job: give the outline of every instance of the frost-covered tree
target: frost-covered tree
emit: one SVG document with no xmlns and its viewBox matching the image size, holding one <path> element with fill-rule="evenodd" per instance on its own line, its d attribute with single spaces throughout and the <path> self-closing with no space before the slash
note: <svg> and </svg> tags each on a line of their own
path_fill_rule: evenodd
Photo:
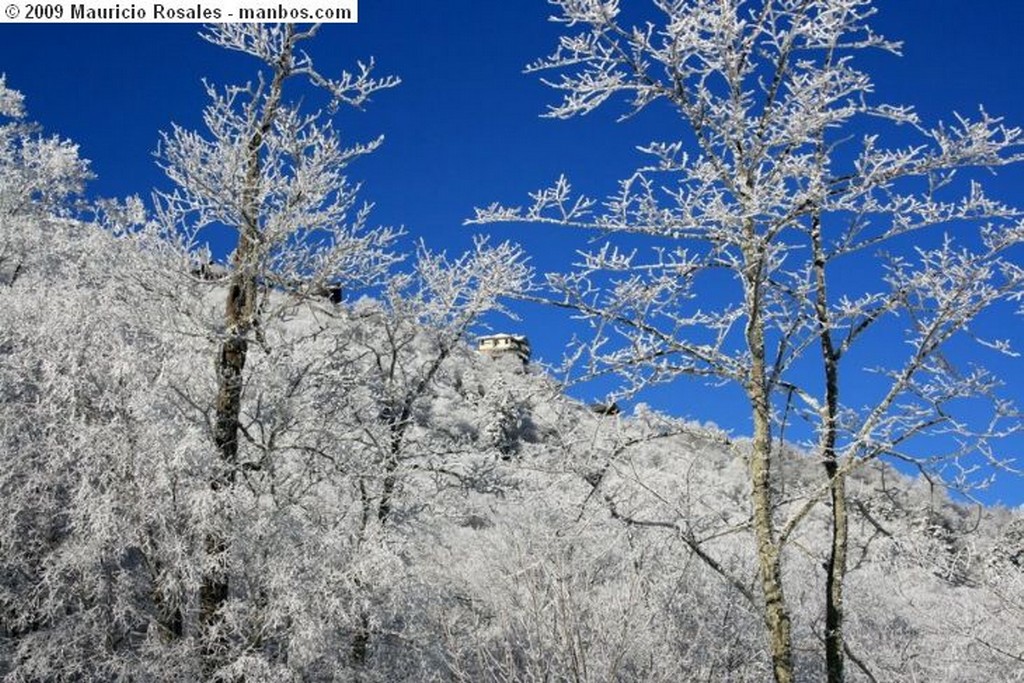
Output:
<svg viewBox="0 0 1024 683">
<path fill-rule="evenodd" d="M 412 271 L 391 275 L 380 301 L 370 300 L 357 303 L 354 314 L 359 324 L 338 332 L 343 347 L 330 364 L 361 368 L 364 378 L 352 417 L 358 426 L 356 439 L 366 455 L 358 485 L 362 510 L 358 541 L 362 543 L 385 532 L 394 522 L 395 510 L 403 508 L 397 501 L 412 472 L 459 478 L 459 461 L 472 458 L 471 425 L 444 429 L 433 415 L 441 383 L 450 384 L 451 365 L 465 358 L 468 332 L 487 314 L 506 313 L 500 299 L 509 292 L 528 289 L 531 271 L 520 248 L 507 242 L 493 247 L 478 238 L 472 251 L 453 259 L 420 246 Z M 354 662 L 365 663 L 370 637 L 370 617 L 365 612 L 351 648 Z M 433 420 L 435 427 L 424 429 Z"/>
<path fill-rule="evenodd" d="M 360 107 L 374 92 L 397 84 L 397 79 L 371 77 L 372 63 L 334 79 L 322 75 L 299 45 L 317 34 L 318 25 L 302 30 L 293 25 L 232 25 L 214 26 L 204 35 L 212 44 L 256 57 L 263 64 L 256 83 L 219 89 L 207 85 L 211 102 L 205 112 L 206 135 L 176 127 L 164 137 L 160 152 L 161 163 L 178 190 L 161 195 L 160 218 L 169 231 L 183 231 L 193 242 L 209 226 L 227 226 L 237 238 L 225 279 L 228 286 L 221 341 L 216 360 L 217 384 L 213 437 L 220 462 L 209 483 L 215 492 L 234 487 L 241 469 L 254 464 L 239 461 L 240 421 L 250 343 L 266 344 L 261 325 L 270 292 L 276 287 L 307 293 L 358 282 L 373 283 L 394 260 L 387 250 L 395 234 L 392 230 L 368 228 L 368 206 L 357 206 L 356 187 L 344 175 L 350 161 L 377 148 L 381 140 L 346 148 L 331 124 L 320 112 L 305 113 L 298 104 L 289 104 L 285 91 L 288 82 L 303 80 L 326 92 L 332 112 L 342 105 Z M 226 575 L 214 568 L 202 590 L 202 620 L 213 632 L 230 590 Z M 227 540 L 214 531 L 206 541 L 211 557 L 223 555 Z"/>
<path fill-rule="evenodd" d="M 486 405 L 490 418 L 484 427 L 484 437 L 489 446 L 496 449 L 504 459 L 512 458 L 520 449 L 521 434 L 524 430 L 525 408 L 523 400 L 499 377 L 495 384 L 488 391 Z"/>
<path fill-rule="evenodd" d="M 353 343 L 355 348 L 372 359 L 373 379 L 369 386 L 377 419 L 368 424 L 386 428 L 382 438 L 367 431 L 368 443 L 379 449 L 384 473 L 374 515 L 382 523 L 386 523 L 391 513 L 400 464 L 411 456 L 406 453 L 410 431 L 415 424 L 419 407 L 433 389 L 439 374 L 445 370 L 453 353 L 467 342 L 468 333 L 487 313 L 506 312 L 500 300 L 509 293 L 528 290 L 531 271 L 520 248 L 507 242 L 491 248 L 484 240 L 477 240 L 474 250 L 452 260 L 444 254 L 434 254 L 421 247 L 413 273 L 395 275 L 389 283 L 383 304 L 375 321 L 381 327 L 376 335 Z M 421 459 L 425 453 L 417 452 L 412 457 Z"/>
<path fill-rule="evenodd" d="M 87 163 L 79 157 L 77 145 L 56 136 L 44 136 L 37 125 L 27 121 L 22 94 L 7 87 L 5 75 L 0 75 L 0 285 L 9 285 L 23 273 L 29 260 L 38 249 L 24 238 L 32 232 L 20 230 L 25 221 L 55 218 L 68 215 L 72 208 L 68 200 L 81 192 L 90 175 Z"/>
<path fill-rule="evenodd" d="M 549 276 L 552 300 L 591 319 L 596 333 L 588 348 L 592 372 L 619 372 L 631 391 L 686 375 L 736 382 L 746 394 L 753 430 L 748 461 L 749 498 L 764 619 L 776 681 L 794 681 L 792 609 L 783 583 L 785 551 L 802 519 L 826 498 L 832 518 L 825 584 L 825 655 L 829 681 L 843 681 L 848 644 L 843 637 L 843 586 L 849 549 L 846 480 L 851 471 L 881 456 L 898 456 L 965 485 L 991 450 L 991 440 L 1018 428 L 1015 410 L 998 395 L 998 379 L 978 368 L 960 369 L 949 342 L 973 336 L 972 325 L 985 311 L 1021 297 L 1024 277 L 1018 257 L 1024 235 L 1021 211 L 985 195 L 977 173 L 1021 160 L 1021 131 L 982 111 L 974 118 L 956 116 L 951 124 L 928 125 L 909 107 L 878 102 L 870 75 L 860 70 L 855 58 L 867 49 L 897 53 L 900 46 L 871 30 L 871 0 L 733 0 L 657 1 L 634 20 L 617 0 L 554 0 L 555 20 L 566 28 L 555 53 L 528 68 L 560 74 L 547 83 L 565 96 L 548 114 L 561 119 L 586 114 L 621 95 L 628 100 L 627 118 L 651 106 L 666 106 L 678 114 L 680 126 L 643 148 L 651 161 L 634 170 L 603 203 L 573 194 L 566 179 L 532 195 L 532 205 L 519 209 L 495 205 L 480 211 L 472 222 L 521 221 L 596 229 L 610 236 L 607 245 L 583 255 L 576 271 Z M 792 407 L 814 423 L 824 483 L 797 504 L 779 494 L 780 434 Z M 846 362 L 867 342 L 888 337 L 908 352 L 874 369 L 877 393 L 849 398 L 864 360 Z M 852 267 L 873 275 L 853 283 L 836 276 Z M 631 247 L 644 237 L 657 243 L 649 258 Z M 1007 341 L 978 339 L 995 352 L 1012 353 Z M 893 132 L 914 137 L 914 142 L 886 144 Z M 723 272 L 732 276 L 731 296 L 723 296 Z M 915 250 L 898 250 L 908 238 L 921 241 Z M 931 451 L 947 457 L 923 459 L 914 454 Z M 983 417 L 963 406 L 988 406 Z M 948 231 L 936 244 L 928 230 Z M 1004 464 L 992 455 L 987 466 Z"/>
</svg>

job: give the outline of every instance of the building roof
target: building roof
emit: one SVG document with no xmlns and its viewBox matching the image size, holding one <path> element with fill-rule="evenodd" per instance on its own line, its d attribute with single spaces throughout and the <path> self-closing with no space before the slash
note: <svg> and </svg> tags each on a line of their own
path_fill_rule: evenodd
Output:
<svg viewBox="0 0 1024 683">
<path fill-rule="evenodd" d="M 510 334 L 506 333 L 498 333 L 496 334 L 485 335 L 477 337 L 477 341 L 480 342 L 488 340 L 507 339 L 522 343 L 528 343 L 527 337 L 523 335 Z"/>
</svg>

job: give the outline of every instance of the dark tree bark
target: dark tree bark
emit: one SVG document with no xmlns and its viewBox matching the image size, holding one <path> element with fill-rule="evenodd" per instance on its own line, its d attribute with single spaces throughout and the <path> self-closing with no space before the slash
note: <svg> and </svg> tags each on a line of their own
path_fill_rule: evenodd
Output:
<svg viewBox="0 0 1024 683">
<path fill-rule="evenodd" d="M 821 351 L 822 367 L 825 378 L 825 401 L 821 418 L 820 454 L 829 482 L 832 514 L 829 556 L 826 562 L 826 613 L 825 646 L 827 683 L 840 683 L 844 682 L 843 585 L 846 571 L 848 544 L 848 515 L 845 491 L 845 473 L 840 471 L 836 450 L 839 401 L 838 352 L 832 338 L 832 322 L 829 315 L 825 273 L 826 261 L 822 238 L 820 217 L 816 215 L 812 218 L 811 234 L 815 283 L 815 308 Z"/>
</svg>

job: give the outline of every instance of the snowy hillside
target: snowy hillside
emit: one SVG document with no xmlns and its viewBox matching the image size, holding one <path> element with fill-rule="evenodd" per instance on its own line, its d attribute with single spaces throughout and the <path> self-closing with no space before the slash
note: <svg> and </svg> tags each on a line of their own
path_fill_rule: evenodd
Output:
<svg viewBox="0 0 1024 683">
<path fill-rule="evenodd" d="M 211 492 L 209 424 L 215 390 L 212 361 L 225 285 L 194 276 L 189 263 L 156 249 L 143 238 L 114 238 L 98 227 L 62 221 L 25 225 L 37 245 L 15 281 L 0 289 L 2 425 L 2 667 L 8 680 L 196 680 L 200 649 L 197 614 L 207 530 L 215 524 L 229 545 L 223 568 L 232 578 L 224 625 L 229 668 L 257 680 L 563 680 L 762 681 L 770 674 L 760 623 L 745 477 L 748 444 L 710 426 L 679 422 L 640 406 L 633 415 L 604 416 L 563 395 L 555 381 L 513 357 L 493 359 L 476 353 L 466 337 L 452 338 L 379 299 L 340 303 L 270 294 L 262 348 L 251 356 L 244 408 L 241 481 L 229 494 Z M 852 680 L 1016 681 L 1024 611 L 1024 522 L 1018 512 L 953 506 L 943 492 L 878 464 L 858 470 L 849 485 L 853 511 L 847 628 Z M 787 541 L 787 587 L 793 598 L 800 680 L 821 678 L 822 563 L 827 554 L 827 506 L 819 502 Z M 791 450 L 777 476 L 781 518 L 819 493 L 825 482 L 809 457 Z M 393 410 L 408 401 L 408 419 L 398 423 Z"/>
</svg>

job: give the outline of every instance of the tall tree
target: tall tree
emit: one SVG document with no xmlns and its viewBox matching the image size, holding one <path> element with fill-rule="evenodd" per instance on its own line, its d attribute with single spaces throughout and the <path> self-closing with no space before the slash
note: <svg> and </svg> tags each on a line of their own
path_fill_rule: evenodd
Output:
<svg viewBox="0 0 1024 683">
<path fill-rule="evenodd" d="M 275 286 L 303 294 L 352 283 L 376 281 L 394 260 L 387 249 L 395 236 L 392 230 L 367 228 L 369 206 L 357 206 L 357 189 L 344 175 L 350 161 L 377 148 L 382 139 L 350 147 L 343 145 L 331 123 L 318 112 L 304 114 L 297 104 L 289 104 L 285 90 L 288 82 L 302 80 L 327 92 L 332 113 L 341 105 L 360 107 L 375 92 L 398 84 L 396 77 L 372 78 L 372 63 L 334 79 L 322 75 L 299 45 L 317 34 L 319 26 L 229 24 L 213 27 L 203 36 L 215 45 L 256 57 L 264 64 L 255 85 L 234 86 L 221 90 L 206 86 L 211 102 L 203 113 L 209 136 L 176 127 L 164 136 L 159 156 L 164 169 L 179 189 L 162 195 L 161 220 L 170 230 L 182 230 L 195 241 L 210 225 L 228 226 L 238 238 L 229 264 L 223 330 L 216 362 L 218 381 L 212 436 L 219 460 L 211 472 L 210 485 L 215 493 L 231 489 L 245 463 L 239 462 L 239 431 L 249 344 L 262 341 L 261 312 Z M 229 596 L 229 581 L 221 564 L 228 540 L 214 531 L 205 540 L 212 566 L 200 592 L 200 618 L 211 633 L 217 630 L 218 612 Z"/>
<path fill-rule="evenodd" d="M 946 463 L 989 452 L 989 440 L 1016 428 L 1013 409 L 997 395 L 997 380 L 980 370 L 959 372 L 945 349 L 987 309 L 1021 295 L 1024 274 L 1011 252 L 1024 240 L 1020 211 L 985 195 L 973 169 L 989 169 L 1021 160 L 1021 132 L 986 114 L 928 127 L 910 107 L 875 102 L 874 84 L 854 59 L 868 49 L 898 54 L 899 46 L 871 29 L 872 0 L 655 0 L 634 26 L 617 0 L 554 0 L 554 18 L 566 28 L 556 53 L 531 65 L 528 71 L 557 71 L 561 77 L 546 82 L 565 96 L 548 114 L 564 119 L 588 113 L 620 94 L 628 97 L 630 115 L 663 103 L 677 113 L 682 127 L 642 149 L 652 161 L 634 170 L 603 204 L 573 194 L 566 179 L 534 194 L 527 209 L 494 206 L 478 211 L 472 222 L 525 221 L 595 229 L 612 236 L 602 248 L 585 254 L 577 271 L 549 276 L 552 301 L 590 317 L 597 332 L 589 347 L 592 371 L 620 373 L 632 390 L 689 375 L 736 382 L 745 393 L 753 431 L 747 471 L 765 627 L 776 681 L 794 681 L 791 613 L 782 576 L 785 545 L 803 517 L 825 497 L 832 502 L 831 548 L 826 561 L 825 657 L 830 682 L 844 679 L 843 594 L 848 517 L 844 480 L 853 467 L 887 454 L 913 459 L 910 442 L 931 438 L 952 452 Z M 825 479 L 822 491 L 795 507 L 778 496 L 779 435 L 792 400 L 815 422 Z M 852 348 L 885 333 L 909 345 L 909 354 L 880 368 L 885 390 L 855 404 L 841 401 L 860 373 L 842 362 Z M 881 250 L 940 225 L 955 233 L 939 244 L 887 257 Z M 966 398 L 983 399 L 990 408 L 984 420 L 958 411 Z M 909 146 L 887 147 L 882 140 L 899 126 L 917 139 Z M 652 259 L 641 257 L 632 248 L 642 237 L 656 241 Z M 852 284 L 836 276 L 858 267 L 874 276 Z M 728 298 L 722 295 L 720 272 L 730 273 L 735 286 Z M 1010 351 L 1006 342 L 981 340 L 996 351 Z"/>
</svg>

